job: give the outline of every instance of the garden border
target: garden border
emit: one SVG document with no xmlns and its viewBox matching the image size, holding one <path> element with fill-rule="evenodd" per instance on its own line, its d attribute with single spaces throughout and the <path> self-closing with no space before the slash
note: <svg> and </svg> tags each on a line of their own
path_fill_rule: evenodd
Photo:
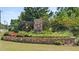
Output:
<svg viewBox="0 0 79 59">
<path fill-rule="evenodd" d="M 20 37 L 8 36 L 4 36 L 3 35 L 2 40 L 9 41 L 21 42 L 26 43 L 36 43 L 49 44 L 54 44 L 54 41 L 60 41 L 58 40 L 65 42 L 61 45 L 74 45 L 75 43 L 75 37 L 70 37 L 72 38 L 68 37 Z M 61 43 L 62 43 L 62 42 L 61 41 Z"/>
</svg>

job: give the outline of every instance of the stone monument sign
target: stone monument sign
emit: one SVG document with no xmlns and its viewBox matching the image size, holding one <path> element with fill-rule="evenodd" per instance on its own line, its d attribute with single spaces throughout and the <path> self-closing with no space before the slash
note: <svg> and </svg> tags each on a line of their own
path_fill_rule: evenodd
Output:
<svg viewBox="0 0 79 59">
<path fill-rule="evenodd" d="M 37 32 L 42 32 L 43 28 L 43 20 L 41 19 L 35 19 L 34 22 L 34 31 Z"/>
</svg>

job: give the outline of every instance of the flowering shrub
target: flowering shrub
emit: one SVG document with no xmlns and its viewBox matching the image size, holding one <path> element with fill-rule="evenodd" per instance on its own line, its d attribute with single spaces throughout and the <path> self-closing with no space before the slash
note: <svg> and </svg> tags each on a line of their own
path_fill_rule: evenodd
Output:
<svg viewBox="0 0 79 59">
<path fill-rule="evenodd" d="M 18 34 L 15 32 L 10 32 L 9 35 L 12 36 L 16 36 Z"/>
<path fill-rule="evenodd" d="M 8 32 L 4 33 L 4 36 L 16 36 L 18 34 L 15 32 Z"/>
</svg>

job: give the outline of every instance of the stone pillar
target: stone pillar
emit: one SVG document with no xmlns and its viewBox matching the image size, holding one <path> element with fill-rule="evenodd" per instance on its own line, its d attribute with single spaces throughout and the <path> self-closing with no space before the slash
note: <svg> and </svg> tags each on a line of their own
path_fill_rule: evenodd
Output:
<svg viewBox="0 0 79 59">
<path fill-rule="evenodd" d="M 41 19 L 35 19 L 34 22 L 34 32 L 38 32 L 36 33 L 41 32 L 42 32 L 43 28 L 43 20 Z"/>
</svg>

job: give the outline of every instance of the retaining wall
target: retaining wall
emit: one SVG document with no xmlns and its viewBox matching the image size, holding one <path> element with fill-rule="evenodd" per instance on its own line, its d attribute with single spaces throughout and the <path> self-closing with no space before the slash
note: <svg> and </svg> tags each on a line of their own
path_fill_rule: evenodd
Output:
<svg viewBox="0 0 79 59">
<path fill-rule="evenodd" d="M 75 38 L 71 38 L 65 37 L 67 38 L 57 37 L 19 37 L 7 36 L 3 36 L 2 39 L 7 41 L 11 41 L 22 42 L 27 43 L 25 42 L 32 43 L 38 43 L 49 44 L 53 44 L 54 41 L 60 40 L 64 41 L 64 46 L 65 44 L 69 45 L 73 45 L 75 42 Z"/>
</svg>

